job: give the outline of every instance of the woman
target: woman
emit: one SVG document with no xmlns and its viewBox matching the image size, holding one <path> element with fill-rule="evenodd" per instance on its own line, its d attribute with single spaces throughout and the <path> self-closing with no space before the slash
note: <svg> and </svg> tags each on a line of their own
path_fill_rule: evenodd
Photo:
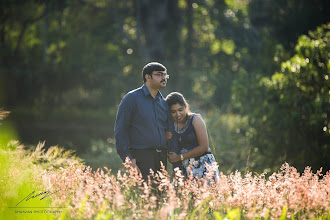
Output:
<svg viewBox="0 0 330 220">
<path fill-rule="evenodd" d="M 181 161 L 183 166 L 183 171 L 187 177 L 194 176 L 192 177 L 203 178 L 209 171 L 213 171 L 213 177 L 215 180 L 219 178 L 219 173 L 215 158 L 211 152 L 209 146 L 207 130 L 205 123 L 201 116 L 201 115 L 193 113 L 189 110 L 189 105 L 183 96 L 183 95 L 177 92 L 172 92 L 165 98 L 170 108 L 171 115 L 173 119 L 180 154 L 176 154 L 175 152 L 169 152 L 168 158 L 171 163 L 175 163 Z M 172 138 L 174 135 L 169 132 L 167 133 L 168 138 Z M 188 167 L 192 165 L 191 169 Z"/>
</svg>

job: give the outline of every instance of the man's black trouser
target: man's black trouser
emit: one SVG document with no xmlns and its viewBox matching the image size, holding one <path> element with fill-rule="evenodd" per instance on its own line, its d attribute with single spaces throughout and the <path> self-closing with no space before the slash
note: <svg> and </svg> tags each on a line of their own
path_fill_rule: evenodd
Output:
<svg viewBox="0 0 330 220">
<path fill-rule="evenodd" d="M 142 174 L 143 179 L 148 182 L 148 175 L 150 175 L 150 169 L 152 169 L 156 175 L 157 171 L 161 171 L 161 163 L 159 162 L 162 162 L 166 170 L 167 164 L 167 149 L 131 149 L 130 151 L 134 159 L 135 158 L 136 159 L 136 163 Z"/>
</svg>

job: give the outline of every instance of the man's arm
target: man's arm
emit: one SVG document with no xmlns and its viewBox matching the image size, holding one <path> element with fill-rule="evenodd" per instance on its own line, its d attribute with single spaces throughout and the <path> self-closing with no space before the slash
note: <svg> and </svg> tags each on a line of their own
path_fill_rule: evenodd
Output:
<svg viewBox="0 0 330 220">
<path fill-rule="evenodd" d="M 170 112 L 169 108 L 168 110 L 167 123 L 167 131 L 168 131 L 172 133 L 172 138 L 167 141 L 168 151 L 169 152 L 174 152 L 178 154 L 180 153 L 179 150 L 177 142 L 177 136 L 175 130 L 174 125 Z M 180 161 L 178 162 L 173 163 L 173 169 L 176 169 L 174 168 L 179 167 L 182 171 L 182 164 Z"/>
<path fill-rule="evenodd" d="M 116 146 L 117 152 L 124 163 L 127 156 L 131 160 L 133 158 L 129 151 L 129 139 L 128 132 L 129 126 L 131 119 L 134 102 L 133 104 L 134 99 L 132 98 L 132 94 L 127 94 L 122 100 L 118 108 L 115 125 L 114 132 L 116 142 Z"/>
</svg>

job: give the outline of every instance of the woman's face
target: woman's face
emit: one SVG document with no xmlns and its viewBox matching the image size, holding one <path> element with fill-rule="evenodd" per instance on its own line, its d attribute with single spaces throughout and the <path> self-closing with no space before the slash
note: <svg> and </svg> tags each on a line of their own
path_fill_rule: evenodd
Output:
<svg viewBox="0 0 330 220">
<path fill-rule="evenodd" d="M 178 104 L 171 105 L 171 108 L 170 108 L 172 119 L 178 122 L 184 122 L 185 119 L 186 121 L 186 116 L 187 112 L 186 111 L 186 107 L 177 103 Z"/>
</svg>

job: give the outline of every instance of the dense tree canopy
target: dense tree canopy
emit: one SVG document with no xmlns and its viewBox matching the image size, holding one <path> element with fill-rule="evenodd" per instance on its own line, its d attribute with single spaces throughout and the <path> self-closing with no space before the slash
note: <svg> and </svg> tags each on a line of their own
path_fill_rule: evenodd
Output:
<svg viewBox="0 0 330 220">
<path fill-rule="evenodd" d="M 280 71 L 275 73 L 269 77 L 264 77 L 259 80 L 256 85 L 257 94 L 253 94 L 256 98 L 252 103 L 248 103 L 249 108 L 242 108 L 241 112 L 249 116 L 249 126 L 255 129 L 256 133 L 251 140 L 255 147 L 266 157 L 258 162 L 264 164 L 268 163 L 271 167 L 282 161 L 287 161 L 296 164 L 299 168 L 303 169 L 306 165 L 319 166 L 329 169 L 330 150 L 329 147 L 330 136 L 329 127 L 330 94 L 329 71 L 329 53 L 330 49 L 329 42 L 330 39 L 329 24 L 318 27 L 315 31 L 311 31 L 308 35 L 302 35 L 298 40 L 295 50 L 296 54 L 287 61 L 282 62 Z M 241 100 L 240 106 L 247 98 L 247 92 L 244 87 L 243 89 L 237 89 L 237 95 Z"/>
<path fill-rule="evenodd" d="M 276 169 L 285 161 L 301 169 L 308 165 L 330 169 L 329 130 L 329 35 L 330 9 L 328 0 L 282 1 L 232 0 L 174 0 L 162 1 L 158 0 L 118 1 L 111 0 L 47 1 L 28 0 L 23 2 L 19 1 L 0 0 L 0 107 L 12 112 L 8 120 L 23 143 L 32 144 L 44 139 L 48 145 L 56 144 L 75 149 L 87 162 L 95 167 L 106 165 L 116 169 L 120 167 L 120 162 L 114 148 L 113 127 L 118 104 L 125 93 L 143 84 L 140 71 L 147 62 L 156 60 L 166 65 L 170 76 L 168 86 L 163 92 L 163 96 L 174 90 L 183 93 L 191 104 L 193 110 L 202 113 L 207 123 L 213 148 L 221 169 L 225 172 L 236 169 L 247 169 L 260 171 Z"/>
</svg>

